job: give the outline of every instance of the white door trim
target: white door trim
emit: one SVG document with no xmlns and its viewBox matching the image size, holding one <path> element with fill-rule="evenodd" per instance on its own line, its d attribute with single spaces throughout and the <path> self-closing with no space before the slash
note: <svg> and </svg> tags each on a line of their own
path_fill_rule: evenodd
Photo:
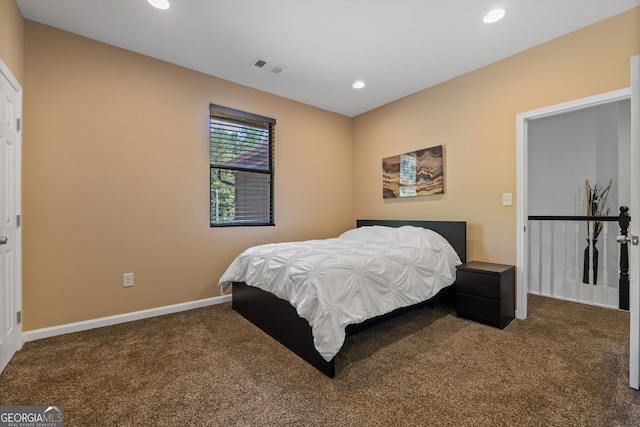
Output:
<svg viewBox="0 0 640 427">
<path fill-rule="evenodd" d="M 629 229 L 629 235 L 640 235 L 640 197 L 639 193 L 640 179 L 640 169 L 637 167 L 640 163 L 640 106 L 640 54 L 631 58 L 631 128 L 630 177 L 631 185 L 630 214 L 632 218 Z M 629 245 L 629 275 L 630 287 L 629 291 L 630 331 L 630 342 L 629 385 L 636 390 L 640 388 L 640 284 L 640 250 L 638 246 Z"/>
<path fill-rule="evenodd" d="M 18 311 L 22 311 L 22 243 L 21 226 L 17 226 L 15 232 L 15 251 L 16 263 L 15 267 L 14 300 L 14 306 Z M 21 130 L 17 130 L 16 143 L 16 155 L 14 169 L 13 171 L 15 175 L 13 178 L 14 185 L 16 209 L 15 210 L 17 215 L 21 215 L 21 201 L 22 151 Z M 0 58 L 0 77 L 7 81 L 14 90 L 16 94 L 15 119 L 22 120 L 22 98 L 23 92 L 21 86 L 4 62 Z M 11 345 L 16 347 L 10 349 L 10 354 L 20 349 L 25 341 L 22 332 L 22 323 L 18 323 L 16 317 L 18 313 L 9 313 L 10 317 L 16 322 L 15 329 L 16 336 L 17 341 L 11 341 Z M 0 371 L 4 368 L 4 364 L 0 366 Z M 5 118 L 0 118 L 0 120 L 5 120 Z"/>
<path fill-rule="evenodd" d="M 516 203 L 517 225 L 517 261 L 516 318 L 525 320 L 527 316 L 527 309 L 528 269 L 527 265 L 528 255 L 528 243 L 526 229 L 527 221 L 527 152 L 528 148 L 527 131 L 528 121 L 609 103 L 631 99 L 631 88 L 626 88 L 571 101 L 526 112 L 517 114 L 516 118 L 517 168 L 517 199 Z"/>
</svg>

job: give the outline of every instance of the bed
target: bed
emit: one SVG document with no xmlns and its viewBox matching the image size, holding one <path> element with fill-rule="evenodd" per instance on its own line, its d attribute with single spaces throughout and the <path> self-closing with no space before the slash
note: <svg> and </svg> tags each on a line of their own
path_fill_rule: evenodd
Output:
<svg viewBox="0 0 640 427">
<path fill-rule="evenodd" d="M 413 309 L 444 299 L 452 302 L 454 297 L 455 266 L 451 270 L 450 263 L 466 263 L 466 223 L 461 221 L 418 221 L 358 220 L 355 228 L 340 236 L 339 248 L 333 247 L 335 239 L 264 245 L 249 249 L 235 259 L 218 282 L 222 292 L 232 286 L 232 308 L 248 320 L 329 377 L 335 377 L 335 357 L 346 337 Z M 410 262 L 413 271 L 417 271 L 418 257 L 443 257 L 433 259 L 435 263 L 427 269 L 433 278 L 421 273 L 413 276 L 402 273 L 401 292 L 394 288 L 393 292 L 381 288 L 375 277 L 397 276 L 393 266 L 384 266 L 378 271 L 374 266 L 382 263 L 380 255 L 397 263 L 396 255 L 418 240 L 423 244 L 424 235 L 428 235 L 427 248 L 407 248 L 415 259 Z M 310 244 L 312 251 L 319 250 L 321 257 L 314 253 L 307 259 L 330 258 L 338 261 L 337 273 L 328 274 L 314 268 L 294 269 L 293 255 L 301 243 Z M 355 291 L 343 291 L 355 286 L 333 286 L 332 282 L 358 280 L 366 275 L 375 282 L 364 287 L 374 289 L 373 297 L 361 293 L 362 286 Z M 372 251 L 378 258 L 368 263 L 367 272 L 362 273 L 359 266 L 354 268 L 359 271 L 354 275 L 353 257 L 360 256 L 360 245 L 366 251 Z M 323 274 L 330 280 L 328 289 L 303 285 L 304 292 L 292 287 L 292 283 L 316 282 L 316 276 Z M 353 297 L 355 292 L 358 309 L 340 307 L 336 302 Z M 293 278 L 282 276 L 282 269 L 269 268 L 269 261 L 273 265 L 293 264 L 287 266 L 287 274 L 293 269 Z M 380 250 L 378 240 L 392 235 L 395 242 Z M 347 262 L 350 275 L 341 276 Z M 366 235 L 366 247 L 359 241 Z M 309 302 L 314 300 L 313 311 Z M 414 289 L 414 282 L 421 282 Z M 339 295 L 335 298 L 336 289 Z"/>
</svg>

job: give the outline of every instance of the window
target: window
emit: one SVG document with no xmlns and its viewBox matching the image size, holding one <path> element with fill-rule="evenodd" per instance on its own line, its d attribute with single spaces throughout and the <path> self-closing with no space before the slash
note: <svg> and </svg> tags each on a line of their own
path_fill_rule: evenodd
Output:
<svg viewBox="0 0 640 427">
<path fill-rule="evenodd" d="M 273 160 L 276 120 L 216 105 L 210 104 L 210 227 L 227 226 L 274 225 L 273 204 L 274 173 Z"/>
</svg>

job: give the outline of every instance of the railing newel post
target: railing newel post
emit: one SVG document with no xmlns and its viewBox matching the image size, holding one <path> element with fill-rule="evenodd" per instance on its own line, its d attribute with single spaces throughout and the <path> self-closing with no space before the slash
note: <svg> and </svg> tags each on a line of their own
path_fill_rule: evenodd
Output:
<svg viewBox="0 0 640 427">
<path fill-rule="evenodd" d="M 626 241 L 621 242 L 620 251 L 620 266 L 619 289 L 619 309 L 629 310 L 629 264 L 628 245 Z M 628 213 L 629 208 L 625 206 L 620 207 L 619 224 L 621 236 L 628 236 L 628 230 L 631 218 Z"/>
</svg>

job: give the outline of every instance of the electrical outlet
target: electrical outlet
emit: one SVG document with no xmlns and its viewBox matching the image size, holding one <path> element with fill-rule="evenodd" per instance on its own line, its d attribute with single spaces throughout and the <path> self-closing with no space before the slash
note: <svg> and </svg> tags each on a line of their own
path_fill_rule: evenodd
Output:
<svg viewBox="0 0 640 427">
<path fill-rule="evenodd" d="M 502 205 L 505 206 L 512 206 L 513 204 L 512 193 L 503 193 L 502 198 Z"/>
<path fill-rule="evenodd" d="M 123 274 L 123 287 L 133 287 L 134 283 L 134 273 L 127 273 Z"/>
</svg>

